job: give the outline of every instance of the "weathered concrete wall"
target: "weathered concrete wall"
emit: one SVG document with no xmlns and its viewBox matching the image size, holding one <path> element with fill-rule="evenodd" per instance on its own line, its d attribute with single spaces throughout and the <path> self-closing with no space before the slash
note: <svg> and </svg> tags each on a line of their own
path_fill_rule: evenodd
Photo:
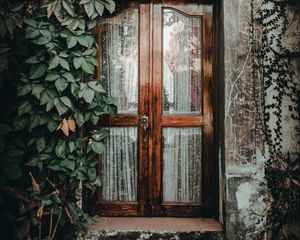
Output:
<svg viewBox="0 0 300 240">
<path fill-rule="evenodd" d="M 278 102 L 275 97 L 280 94 L 276 89 L 281 80 L 276 73 L 268 70 L 268 61 L 264 57 L 272 57 L 270 46 L 274 45 L 274 49 L 279 51 L 276 39 L 282 39 L 282 48 L 287 48 L 290 52 L 299 53 L 300 14 L 298 1 L 294 1 L 285 7 L 286 16 L 276 14 L 282 10 L 282 5 L 270 0 L 224 0 L 224 35 L 225 95 L 225 167 L 226 189 L 225 205 L 227 238 L 231 240 L 238 239 L 265 239 L 268 220 L 268 212 L 272 198 L 267 188 L 265 177 L 265 168 L 267 161 L 280 155 L 292 155 L 293 160 L 299 157 L 299 132 L 295 129 L 299 124 L 299 120 L 292 119 L 289 105 L 293 105 L 288 94 L 283 97 L 281 109 L 282 113 L 276 112 Z M 289 66 L 295 71 L 292 77 L 293 86 L 299 89 L 299 78 L 300 72 L 299 57 L 292 57 L 292 59 Z M 285 34 L 281 37 L 282 28 L 284 21 L 288 21 L 288 28 L 284 30 Z M 274 27 L 266 24 L 276 18 L 279 25 Z M 269 130 L 269 141 L 266 141 L 265 130 Z M 278 129 L 282 134 L 280 140 L 275 134 Z M 270 86 L 266 86 L 268 78 L 272 80 Z M 269 119 L 265 119 L 267 113 L 269 113 Z M 275 147 L 275 154 L 270 153 Z M 280 144 L 280 151 L 277 150 Z"/>
</svg>

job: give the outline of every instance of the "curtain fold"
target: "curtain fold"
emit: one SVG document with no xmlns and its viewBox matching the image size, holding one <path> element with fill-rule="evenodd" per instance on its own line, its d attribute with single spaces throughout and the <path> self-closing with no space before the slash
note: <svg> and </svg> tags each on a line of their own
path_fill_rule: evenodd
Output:
<svg viewBox="0 0 300 240">
<path fill-rule="evenodd" d="M 187 114 L 196 113 L 201 114 L 202 107 L 201 72 L 201 51 L 202 45 L 201 41 L 202 29 L 202 20 L 198 17 L 190 17 L 170 9 L 164 9 L 163 14 L 163 108 L 164 114 Z"/>
<path fill-rule="evenodd" d="M 167 202 L 188 203 L 201 203 L 201 175 L 202 135 L 201 128 L 163 128 L 163 138 L 164 142 L 163 149 L 163 201 Z"/>
<path fill-rule="evenodd" d="M 122 128 L 117 127 L 113 127 L 109 129 L 110 131 L 110 137 L 106 141 L 106 148 L 104 153 L 100 156 L 99 163 L 100 161 L 99 168 L 101 179 L 101 186 L 99 194 L 99 199 L 105 201 L 136 201 L 137 199 L 137 135 L 137 128 L 131 127 Z"/>
<path fill-rule="evenodd" d="M 100 54 L 100 76 L 107 91 L 109 96 L 115 99 L 115 103 L 118 108 L 118 113 L 124 113 L 137 114 L 138 100 L 138 50 L 139 24 L 138 9 L 129 9 L 116 16 L 111 18 L 101 20 L 100 25 L 100 29 L 99 40 L 101 49 Z"/>
</svg>

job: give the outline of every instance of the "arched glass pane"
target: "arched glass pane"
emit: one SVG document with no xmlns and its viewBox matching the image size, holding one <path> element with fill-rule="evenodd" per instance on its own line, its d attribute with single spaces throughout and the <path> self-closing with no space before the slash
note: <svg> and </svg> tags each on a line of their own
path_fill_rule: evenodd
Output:
<svg viewBox="0 0 300 240">
<path fill-rule="evenodd" d="M 99 43 L 100 53 L 100 77 L 110 97 L 114 98 L 118 109 L 118 113 L 129 114 L 137 114 L 138 102 L 138 54 L 139 18 L 138 9 L 128 9 L 116 16 L 108 19 L 103 19 L 100 23 Z"/>
<path fill-rule="evenodd" d="M 202 33 L 202 19 L 199 17 L 190 17 L 170 9 L 164 9 L 163 14 L 163 113 L 166 115 L 191 114 L 201 114 L 202 106 L 202 68 L 201 51 L 202 45 L 201 41 Z"/>
</svg>

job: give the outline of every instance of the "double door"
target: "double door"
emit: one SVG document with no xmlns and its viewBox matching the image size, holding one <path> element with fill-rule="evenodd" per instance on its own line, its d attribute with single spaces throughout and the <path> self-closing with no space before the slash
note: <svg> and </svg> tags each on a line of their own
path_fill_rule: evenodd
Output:
<svg viewBox="0 0 300 240">
<path fill-rule="evenodd" d="M 99 171 L 101 178 L 101 185 L 90 207 L 95 214 L 106 216 L 209 216 L 215 212 L 215 199 L 217 190 L 212 183 L 215 179 L 217 171 L 213 158 L 213 111 L 212 107 L 213 95 L 212 83 L 213 77 L 213 42 L 212 5 L 188 4 L 175 1 L 164 1 L 164 3 L 144 4 L 133 4 L 115 14 L 115 16 L 102 19 L 98 26 L 99 64 L 98 76 L 118 108 L 118 114 L 112 117 L 104 118 L 98 122 L 100 126 L 109 128 L 111 136 L 107 139 L 105 153 L 99 157 Z"/>
</svg>

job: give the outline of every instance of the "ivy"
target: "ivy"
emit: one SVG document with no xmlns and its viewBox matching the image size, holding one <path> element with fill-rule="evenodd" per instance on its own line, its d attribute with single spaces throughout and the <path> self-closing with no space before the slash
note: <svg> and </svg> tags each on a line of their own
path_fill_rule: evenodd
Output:
<svg viewBox="0 0 300 240">
<path fill-rule="evenodd" d="M 283 47 L 283 38 L 289 26 L 287 12 L 290 4 L 299 4 L 299 2 L 291 0 L 284 0 L 280 1 L 270 0 L 263 0 L 261 9 L 255 14 L 252 9 L 252 24 L 259 23 L 262 28 L 262 36 L 261 47 L 255 41 L 254 31 L 252 29 L 252 45 L 260 48 L 261 52 L 253 54 L 253 78 L 257 77 L 255 74 L 256 70 L 261 71 L 263 78 L 263 86 L 261 99 L 263 100 L 262 115 L 258 114 L 257 121 L 261 123 L 260 130 L 264 131 L 265 143 L 265 156 L 267 160 L 265 165 L 266 179 L 266 183 L 271 197 L 270 204 L 270 208 L 267 215 L 267 224 L 266 228 L 257 239 L 262 239 L 266 232 L 270 239 L 300 239 L 291 230 L 289 225 L 299 217 L 299 207 L 300 200 L 299 189 L 300 185 L 299 172 L 300 157 L 299 152 L 292 153 L 284 151 L 284 118 L 285 104 L 288 103 L 288 116 L 294 121 L 299 123 L 299 117 L 300 109 L 299 100 L 300 92 L 298 79 L 296 79 L 294 70 L 291 66 L 292 61 L 296 54 Z M 300 129 L 296 126 L 294 131 L 298 137 Z M 300 138 L 294 140 L 300 145 Z M 255 93 L 256 97 L 260 97 L 260 93 Z"/>
<path fill-rule="evenodd" d="M 0 24 L 6 27 L 0 31 L 1 37 L 13 39 L 17 35 L 23 36 L 23 42 L 29 50 L 22 59 L 21 67 L 14 75 L 17 80 L 11 87 L 15 93 L 17 101 L 11 104 L 16 113 L 0 120 L 0 138 L 1 164 L 3 173 L 0 184 L 7 194 L 18 200 L 19 212 L 14 214 L 17 220 L 16 238 L 46 239 L 74 239 L 76 235 L 82 234 L 91 222 L 91 218 L 75 202 L 79 200 L 75 193 L 80 185 L 94 192 L 101 182 L 96 169 L 97 161 L 97 154 L 104 153 L 104 140 L 110 133 L 104 129 L 88 130 L 91 123 L 96 126 L 102 114 L 116 114 L 116 109 L 100 82 L 94 78 L 97 50 L 93 32 L 97 19 L 106 11 L 113 13 L 116 4 L 110 0 L 84 0 L 80 1 L 56 0 L 31 2 L 19 1 L 17 7 L 11 8 L 9 1 L 2 1 L 7 8 L 11 9 L 12 14 L 7 17 L 0 8 L 1 18 Z M 0 57 L 0 71 L 12 72 L 10 67 L 12 63 L 6 60 L 13 48 L 1 46 Z M 0 84 L 9 79 L 0 77 Z M 24 179 L 22 184 L 13 181 Z M 10 183 L 15 187 L 7 187 Z"/>
</svg>

